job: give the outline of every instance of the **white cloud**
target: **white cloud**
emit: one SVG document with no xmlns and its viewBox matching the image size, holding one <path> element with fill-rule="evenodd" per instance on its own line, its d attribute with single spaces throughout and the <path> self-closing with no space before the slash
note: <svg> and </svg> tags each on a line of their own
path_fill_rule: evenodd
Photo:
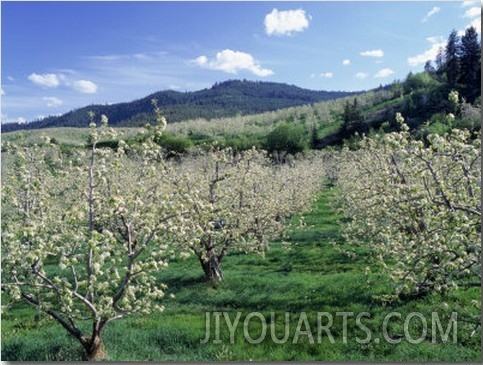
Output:
<svg viewBox="0 0 483 365">
<path fill-rule="evenodd" d="M 476 5 L 474 4 L 479 4 L 480 2 L 480 0 L 466 0 L 462 2 L 462 7 L 466 7 Z"/>
<path fill-rule="evenodd" d="M 481 8 L 477 7 L 472 7 L 465 12 L 464 17 L 467 18 L 476 18 L 466 27 L 468 28 L 472 26 L 474 27 L 479 34 L 481 34 Z"/>
<path fill-rule="evenodd" d="M 476 29 L 476 30 L 481 36 L 481 17 L 476 19 L 475 19 L 466 27 L 468 28 L 472 26 Z"/>
<path fill-rule="evenodd" d="M 33 73 L 28 76 L 29 80 L 35 84 L 41 86 L 49 88 L 57 88 L 60 84 L 60 80 L 58 75 L 54 74 L 39 74 Z"/>
<path fill-rule="evenodd" d="M 133 57 L 138 60 L 151 60 L 151 56 L 145 53 L 137 53 L 136 55 L 135 53 Z"/>
<path fill-rule="evenodd" d="M 331 78 L 333 77 L 333 73 L 331 72 L 322 72 L 324 73 L 316 74 L 314 73 L 309 77 L 314 78 L 318 77 L 321 78 Z"/>
<path fill-rule="evenodd" d="M 255 60 L 252 55 L 244 52 L 226 49 L 217 53 L 215 59 L 209 60 L 205 55 L 201 56 L 190 62 L 207 69 L 218 70 L 229 73 L 235 74 L 239 71 L 244 70 L 248 71 L 258 76 L 263 77 L 269 76 L 273 74 L 272 70 L 262 68 L 258 61 Z"/>
<path fill-rule="evenodd" d="M 470 24 L 469 24 L 464 28 L 474 27 L 479 34 L 481 35 L 481 7 L 473 5 L 481 5 L 480 1 L 464 1 L 462 5 L 462 7 L 470 7 L 471 5 L 471 8 L 467 9 L 462 17 L 466 18 L 473 19 Z M 461 36 L 464 35 L 465 31 L 461 30 L 457 33 Z"/>
<path fill-rule="evenodd" d="M 182 88 L 178 85 L 172 84 L 168 86 L 168 89 L 171 90 L 179 90 Z"/>
<path fill-rule="evenodd" d="M 479 16 L 481 17 L 481 8 L 479 7 L 473 7 L 465 11 L 465 13 L 463 16 L 466 18 L 473 18 Z"/>
<path fill-rule="evenodd" d="M 97 93 L 97 86 L 94 82 L 87 80 L 72 80 L 68 78 L 63 74 L 41 74 L 33 73 L 28 76 L 29 80 L 36 85 L 48 88 L 57 88 L 60 86 L 65 86 L 70 88 L 81 93 Z"/>
<path fill-rule="evenodd" d="M 11 118 L 4 114 L 2 114 L 0 115 L 1 121 L 1 123 L 4 124 L 16 123 L 23 124 L 27 123 L 27 119 L 23 117 Z"/>
<path fill-rule="evenodd" d="M 83 57 L 90 60 L 99 61 L 106 61 L 106 62 L 123 60 L 124 59 L 128 59 L 129 57 L 128 55 L 118 54 L 113 54 L 109 55 L 105 55 L 89 56 Z"/>
<path fill-rule="evenodd" d="M 364 79 L 368 77 L 368 74 L 363 72 L 358 72 L 355 76 L 355 78 L 363 80 L 361 79 Z"/>
<path fill-rule="evenodd" d="M 59 106 L 63 104 L 63 101 L 60 99 L 56 97 L 43 97 L 43 99 L 46 103 L 46 106 L 49 107 L 54 107 Z"/>
<path fill-rule="evenodd" d="M 378 49 L 377 50 L 373 50 L 361 52 L 360 55 L 366 57 L 382 57 L 384 56 L 384 52 L 382 50 Z"/>
<path fill-rule="evenodd" d="M 208 58 L 205 56 L 203 55 L 198 57 L 192 62 L 200 66 L 205 67 L 208 65 Z"/>
<path fill-rule="evenodd" d="M 309 21 L 310 17 L 307 17 L 304 10 L 301 9 L 284 11 L 278 11 L 275 7 L 270 14 L 266 14 L 264 22 L 265 30 L 268 35 L 290 35 L 294 32 L 300 32 L 306 29 L 309 25 Z"/>
<path fill-rule="evenodd" d="M 1 124 L 17 123 L 22 124 L 26 123 L 27 121 L 27 119 L 23 117 L 10 117 L 6 114 L 0 113 L 0 118 Z"/>
<path fill-rule="evenodd" d="M 425 63 L 429 60 L 434 60 L 439 52 L 440 48 L 444 48 L 446 45 L 445 41 L 440 37 L 429 37 L 425 39 L 430 43 L 431 43 L 431 47 L 427 50 L 422 53 L 412 57 L 408 57 L 407 61 L 410 66 L 417 66 Z"/>
<path fill-rule="evenodd" d="M 394 74 L 394 71 L 388 68 L 386 68 L 379 70 L 374 76 L 374 78 L 383 78 L 388 77 L 393 74 Z"/>
<path fill-rule="evenodd" d="M 440 36 L 430 36 L 432 37 L 427 37 L 426 39 L 429 43 L 434 44 L 440 44 L 445 42 L 444 38 Z"/>
<path fill-rule="evenodd" d="M 423 18 L 421 21 L 421 23 L 424 23 L 428 21 L 430 17 L 437 13 L 441 10 L 441 8 L 437 6 L 434 6 Z"/>
<path fill-rule="evenodd" d="M 348 59 L 344 59 L 342 62 L 343 65 L 350 65 L 351 63 L 352 62 Z"/>
<path fill-rule="evenodd" d="M 74 81 L 72 85 L 73 89 L 81 93 L 91 94 L 97 92 L 97 86 L 94 82 L 87 80 L 77 80 L 79 81 Z"/>
<path fill-rule="evenodd" d="M 6 94 L 3 88 L 1 88 L 0 91 L 0 95 L 5 95 Z"/>
</svg>

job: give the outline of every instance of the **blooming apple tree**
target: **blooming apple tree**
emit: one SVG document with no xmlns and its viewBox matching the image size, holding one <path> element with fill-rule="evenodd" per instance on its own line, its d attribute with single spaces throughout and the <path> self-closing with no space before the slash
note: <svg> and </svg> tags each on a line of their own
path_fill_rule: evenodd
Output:
<svg viewBox="0 0 483 365">
<path fill-rule="evenodd" d="M 344 198 L 343 204 L 346 214 L 353 219 L 345 233 L 350 242 L 363 242 L 372 249 L 378 262 L 394 283 L 395 294 L 399 296 L 420 296 L 432 291 L 444 291 L 452 287 L 471 286 L 481 286 L 481 200 L 481 168 L 480 133 L 473 134 L 468 131 L 455 129 L 444 135 L 429 135 L 426 143 L 412 138 L 402 116 L 398 114 L 395 118 L 400 122 L 401 131 L 373 138 L 364 138 L 356 151 L 343 150 L 339 160 L 338 179 Z"/>
<path fill-rule="evenodd" d="M 24 300 L 59 323 L 83 345 L 87 359 L 103 358 L 102 332 L 108 323 L 134 313 L 149 313 L 162 310 L 161 300 L 164 294 L 164 286 L 156 280 L 156 272 L 167 265 L 168 242 L 166 237 L 171 221 L 181 222 L 182 212 L 176 204 L 175 195 L 164 182 L 164 166 L 158 146 L 149 137 L 137 148 L 126 150 L 127 146 L 121 141 L 117 150 L 97 148 L 98 142 L 105 138 L 113 138 L 116 132 L 107 126 L 107 119 L 103 115 L 101 128 L 90 123 L 90 149 L 76 151 L 69 157 L 63 155 L 55 145 L 46 144 L 27 148 L 10 145 L 4 146 L 13 164 L 2 177 L 2 288 L 11 300 Z M 84 323 L 90 323 L 87 331 Z"/>
<path fill-rule="evenodd" d="M 214 149 L 206 154 L 189 158 L 174 167 L 173 184 L 182 199 L 183 210 L 187 212 L 184 228 L 188 232 L 178 230 L 178 241 L 180 245 L 195 254 L 199 259 L 207 280 L 222 280 L 223 276 L 220 263 L 229 251 L 256 252 L 262 254 L 268 247 L 268 239 L 279 236 L 284 232 L 286 218 L 307 207 L 321 186 L 323 169 L 307 169 L 309 162 L 302 160 L 297 162 L 294 167 L 284 166 L 274 166 L 265 152 L 254 149 L 236 154 L 230 149 L 219 150 Z"/>
</svg>

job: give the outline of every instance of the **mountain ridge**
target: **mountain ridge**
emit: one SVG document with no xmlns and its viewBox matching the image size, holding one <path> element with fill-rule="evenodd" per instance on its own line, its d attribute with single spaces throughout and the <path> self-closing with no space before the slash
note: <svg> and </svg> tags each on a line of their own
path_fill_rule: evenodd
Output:
<svg viewBox="0 0 483 365">
<path fill-rule="evenodd" d="M 217 82 L 209 88 L 196 91 L 184 92 L 169 90 L 159 91 L 133 101 L 110 104 L 94 104 L 69 111 L 59 116 L 50 116 L 40 120 L 22 124 L 16 123 L 2 124 L 2 133 L 22 129 L 36 129 L 54 127 L 87 127 L 89 123 L 88 112 L 92 112 L 97 116 L 104 114 L 109 118 L 110 125 L 123 127 L 144 125 L 145 123 L 154 121 L 154 109 L 151 101 L 156 98 L 158 106 L 170 123 L 199 118 L 210 120 L 215 118 L 254 114 L 291 107 L 315 103 L 353 95 L 363 92 L 325 91 L 319 91 L 306 89 L 284 83 L 260 81 L 236 80 L 227 80 L 222 82 Z"/>
</svg>

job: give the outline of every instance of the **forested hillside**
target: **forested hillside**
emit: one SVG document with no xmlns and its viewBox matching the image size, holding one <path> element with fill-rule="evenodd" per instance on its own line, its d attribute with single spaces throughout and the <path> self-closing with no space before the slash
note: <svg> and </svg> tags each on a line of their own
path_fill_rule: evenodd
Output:
<svg viewBox="0 0 483 365">
<path fill-rule="evenodd" d="M 67 113 L 60 116 L 52 116 L 32 123 L 22 124 L 17 123 L 2 125 L 2 132 L 24 129 L 34 129 L 52 127 L 87 127 L 88 123 L 86 117 L 88 112 L 93 112 L 97 115 L 107 115 L 112 126 L 138 126 L 143 125 L 148 121 L 154 120 L 153 110 L 151 100 L 156 99 L 166 118 L 171 122 L 175 122 L 197 118 L 201 118 L 209 120 L 215 118 L 255 114 L 295 106 L 309 104 L 355 94 L 351 92 L 327 91 L 313 91 L 286 84 L 269 82 L 256 82 L 244 80 L 230 80 L 221 83 L 217 83 L 210 88 L 194 92 L 162 91 L 149 95 L 141 99 L 130 102 L 107 105 L 90 105 Z"/>
</svg>

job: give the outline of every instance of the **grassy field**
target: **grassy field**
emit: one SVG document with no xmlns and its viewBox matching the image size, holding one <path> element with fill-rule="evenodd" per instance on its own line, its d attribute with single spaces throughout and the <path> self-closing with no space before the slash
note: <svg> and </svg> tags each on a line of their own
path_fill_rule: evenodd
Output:
<svg viewBox="0 0 483 365">
<path fill-rule="evenodd" d="M 289 243 L 273 242 L 265 257 L 241 254 L 229 255 L 223 263 L 225 280 L 215 288 L 205 283 L 197 258 L 173 261 L 166 270 L 159 273 L 159 280 L 169 285 L 164 313 L 147 316 L 132 317 L 107 325 L 104 337 L 108 360 L 117 361 L 147 360 L 152 361 L 269 361 L 284 360 L 377 361 L 477 361 L 481 358 L 480 333 L 471 336 L 473 326 L 459 320 L 456 327 L 448 328 L 447 311 L 442 307 L 441 302 L 453 303 L 470 298 L 480 298 L 480 288 L 427 297 L 400 303 L 386 303 L 377 297 L 391 292 L 391 286 L 370 262 L 370 253 L 360 248 L 355 257 L 348 256 L 335 247 L 333 241 L 344 247 L 339 227 L 344 221 L 335 212 L 331 204 L 338 190 L 327 188 L 321 194 L 312 212 L 306 216 L 307 229 L 293 231 Z M 61 327 L 46 318 L 37 315 L 34 309 L 22 305 L 2 315 L 2 360 L 13 361 L 80 360 L 78 343 L 67 335 Z M 442 328 L 432 340 L 432 312 L 438 313 Z M 210 340 L 204 344 L 199 342 L 206 337 L 206 313 L 210 313 Z M 238 315 L 239 321 L 231 339 L 225 316 L 233 323 Z M 388 314 L 398 312 L 400 317 L 391 316 L 386 325 L 387 332 L 383 333 L 384 321 Z M 219 317 L 219 338 L 216 334 L 215 316 Z M 365 313 L 361 320 L 365 329 L 356 320 L 358 313 Z M 392 344 L 385 340 L 384 334 L 399 343 Z M 408 317 L 410 326 L 405 334 L 404 323 Z M 442 332 L 447 332 L 447 342 L 443 343 Z M 427 327 L 423 323 L 421 317 L 427 319 Z M 371 274 L 366 274 L 367 267 L 371 269 Z M 329 327 L 329 317 L 334 321 Z M 284 343 L 286 327 L 288 336 Z M 287 314 L 289 325 L 284 322 Z"/>
</svg>

